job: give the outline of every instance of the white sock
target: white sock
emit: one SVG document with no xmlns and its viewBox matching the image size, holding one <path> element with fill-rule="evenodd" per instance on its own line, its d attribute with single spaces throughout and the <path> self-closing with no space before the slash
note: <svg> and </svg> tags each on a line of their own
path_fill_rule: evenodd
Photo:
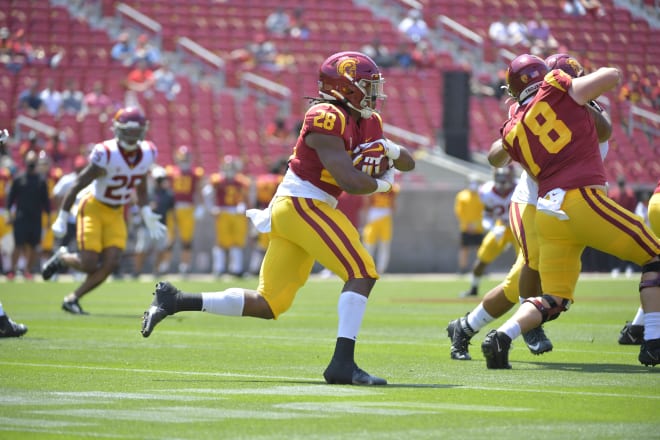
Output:
<svg viewBox="0 0 660 440">
<path fill-rule="evenodd" d="M 644 315 L 644 340 L 651 340 L 660 338 L 660 312 L 651 312 Z"/>
<path fill-rule="evenodd" d="M 631 324 L 634 325 L 644 325 L 644 312 L 642 308 L 643 307 L 639 307 L 637 312 Z"/>
<path fill-rule="evenodd" d="M 475 333 L 481 329 L 489 323 L 495 320 L 483 307 L 481 302 L 473 311 L 469 313 L 467 317 L 467 321 L 468 325 L 472 328 Z"/>
<path fill-rule="evenodd" d="M 471 276 L 471 287 L 477 288 L 479 286 L 480 282 L 481 276 L 477 276 L 473 274 Z"/>
<path fill-rule="evenodd" d="M 508 319 L 499 329 L 498 327 L 497 331 L 502 332 L 506 334 L 510 337 L 512 341 L 516 338 L 521 335 L 521 330 L 520 326 L 516 320 L 512 319 Z"/>
<path fill-rule="evenodd" d="M 4 316 L 5 314 L 2 304 L 0 302 L 0 316 Z"/>
<path fill-rule="evenodd" d="M 244 304 L 244 291 L 240 288 L 231 288 L 218 292 L 202 292 L 202 301 L 203 299 L 202 311 L 220 315 L 233 316 L 242 316 Z"/>
<path fill-rule="evenodd" d="M 225 272 L 226 266 L 226 259 L 224 250 L 220 249 L 220 248 L 216 246 L 212 248 L 213 270 L 214 274 L 220 274 Z"/>
<path fill-rule="evenodd" d="M 243 273 L 244 269 L 243 258 L 243 249 L 238 247 L 232 247 L 229 251 L 229 256 L 230 260 L 229 265 L 229 271 L 234 274 L 239 274 Z"/>
<path fill-rule="evenodd" d="M 390 257 L 390 242 L 381 242 L 378 246 L 378 255 L 376 264 L 378 273 L 385 273 L 387 269 L 389 263 Z"/>
<path fill-rule="evenodd" d="M 337 337 L 345 338 L 355 340 L 359 332 L 366 307 L 367 301 L 367 297 L 351 291 L 345 291 L 340 296 L 338 302 L 338 330 Z"/>
</svg>

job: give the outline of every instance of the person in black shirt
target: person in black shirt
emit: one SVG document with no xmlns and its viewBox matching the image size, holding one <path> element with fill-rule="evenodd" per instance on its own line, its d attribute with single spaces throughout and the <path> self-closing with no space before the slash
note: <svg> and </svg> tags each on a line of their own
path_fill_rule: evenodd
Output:
<svg viewBox="0 0 660 440">
<path fill-rule="evenodd" d="M 38 155 L 35 151 L 29 151 L 25 157 L 25 171 L 16 176 L 11 186 L 7 202 L 7 206 L 10 212 L 10 221 L 13 225 L 13 233 L 15 245 L 11 260 L 12 267 L 7 278 L 12 279 L 15 275 L 18 260 L 21 255 L 25 257 L 25 265 L 24 276 L 27 280 L 32 278 L 31 270 L 36 266 L 38 255 L 36 249 L 42 239 L 42 212 L 50 213 L 50 203 L 46 181 L 36 170 Z"/>
</svg>

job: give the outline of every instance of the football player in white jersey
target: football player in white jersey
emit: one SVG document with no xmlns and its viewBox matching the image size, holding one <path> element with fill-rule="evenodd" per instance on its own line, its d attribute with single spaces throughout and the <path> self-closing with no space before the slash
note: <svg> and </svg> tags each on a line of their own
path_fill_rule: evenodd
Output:
<svg viewBox="0 0 660 440">
<path fill-rule="evenodd" d="M 127 231 L 124 216 L 124 207 L 131 199 L 131 194 L 135 192 L 142 217 L 152 237 L 157 240 L 164 239 L 167 227 L 159 221 L 159 215 L 153 213 L 148 203 L 147 190 L 147 174 L 156 160 L 157 152 L 155 145 L 143 139 L 149 126 L 146 117 L 139 108 L 127 107 L 118 111 L 113 118 L 112 126 L 115 137 L 95 145 L 89 157 L 89 164 L 81 171 L 72 187 L 63 198 L 57 218 L 52 226 L 55 236 L 59 238 L 66 233 L 66 223 L 77 194 L 89 185 L 91 191 L 79 202 L 76 223 L 77 252 L 71 253 L 61 247 L 45 264 L 42 270 L 42 276 L 46 281 L 65 266 L 85 273 L 86 277 L 80 286 L 64 298 L 62 309 L 74 314 L 85 314 L 79 303 L 79 299 L 103 282 L 114 270 L 119 263 L 121 254 L 126 245 Z"/>
<path fill-rule="evenodd" d="M 491 263 L 510 246 L 514 246 L 517 252 L 517 244 L 509 226 L 508 215 L 511 198 L 516 182 L 513 166 L 509 166 L 502 168 L 494 168 L 493 180 L 485 183 L 479 188 L 479 195 L 484 206 L 483 225 L 487 232 L 477 252 L 477 259 L 473 266 L 471 274 L 471 287 L 466 291 L 461 293 L 461 297 L 477 296 L 481 278 L 487 266 Z"/>
</svg>

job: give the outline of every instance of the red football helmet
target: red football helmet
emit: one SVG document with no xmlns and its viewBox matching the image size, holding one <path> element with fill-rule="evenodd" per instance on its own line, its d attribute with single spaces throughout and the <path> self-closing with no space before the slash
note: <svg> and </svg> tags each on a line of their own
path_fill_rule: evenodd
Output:
<svg viewBox="0 0 660 440">
<path fill-rule="evenodd" d="M 336 53 L 327 58 L 321 65 L 319 73 L 319 91 L 322 98 L 344 103 L 352 109 L 359 112 L 362 118 L 370 118 L 376 107 L 376 101 L 386 97 L 383 93 L 384 80 L 376 63 L 368 56 L 362 53 L 349 51 Z"/>
<path fill-rule="evenodd" d="M 136 151 L 139 145 L 139 142 L 143 140 L 149 125 L 147 119 L 140 109 L 133 107 L 126 107 L 119 110 L 113 118 L 113 131 L 118 141 L 120 147 L 128 151 Z"/>
<path fill-rule="evenodd" d="M 584 70 L 580 63 L 574 58 L 567 54 L 563 53 L 559 53 L 550 56 L 545 59 L 546 64 L 550 70 L 559 69 L 563 71 L 572 77 L 575 78 L 583 76 Z"/>
<path fill-rule="evenodd" d="M 544 77 L 549 70 L 543 59 L 533 55 L 527 54 L 523 54 L 511 61 L 506 71 L 507 92 L 520 103 L 536 92 L 542 83 Z"/>
</svg>

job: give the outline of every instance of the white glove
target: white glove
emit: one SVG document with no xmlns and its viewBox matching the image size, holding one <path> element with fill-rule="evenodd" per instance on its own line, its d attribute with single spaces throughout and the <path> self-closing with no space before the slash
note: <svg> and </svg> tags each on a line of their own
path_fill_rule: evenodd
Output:
<svg viewBox="0 0 660 440">
<path fill-rule="evenodd" d="M 4 130 L 0 130 L 0 144 L 4 144 L 9 138 L 9 133 L 7 129 L 2 129 Z"/>
<path fill-rule="evenodd" d="M 142 217 L 146 227 L 149 232 L 151 239 L 157 241 L 161 240 L 165 238 L 167 233 L 167 229 L 166 225 L 160 222 L 161 215 L 154 213 L 148 205 L 144 205 L 140 210 Z"/>
<path fill-rule="evenodd" d="M 392 189 L 394 182 L 395 170 L 394 168 L 390 168 L 379 178 L 376 179 L 378 185 L 376 190 L 373 192 L 388 192 Z"/>
<path fill-rule="evenodd" d="M 242 202 L 236 206 L 236 212 L 239 214 L 244 214 L 246 211 L 246 204 Z"/>
<path fill-rule="evenodd" d="M 59 210 L 58 214 L 56 219 L 52 225 L 51 228 L 55 237 L 59 239 L 63 237 L 67 231 L 67 224 L 70 213 L 64 210 Z"/>
<path fill-rule="evenodd" d="M 401 152 L 401 147 L 397 144 L 391 141 L 386 139 L 387 140 L 383 144 L 385 148 L 385 155 L 391 159 L 393 160 L 397 160 L 400 156 Z"/>
</svg>

